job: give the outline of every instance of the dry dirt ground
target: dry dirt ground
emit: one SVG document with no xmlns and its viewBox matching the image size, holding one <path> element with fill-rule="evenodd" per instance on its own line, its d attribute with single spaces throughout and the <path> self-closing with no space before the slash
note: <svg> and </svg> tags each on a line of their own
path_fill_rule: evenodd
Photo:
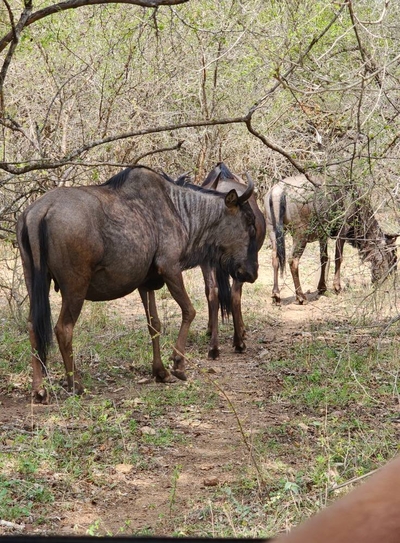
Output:
<svg viewBox="0 0 400 543">
<path fill-rule="evenodd" d="M 111 466 L 108 474 L 113 485 L 98 486 L 91 481 L 83 481 L 77 486 L 75 494 L 68 494 L 52 506 L 52 517 L 47 518 L 41 528 L 27 523 L 22 533 L 42 531 L 63 534 L 97 534 L 144 533 L 172 535 L 175 528 L 170 516 L 185 518 L 186 523 L 197 522 L 200 510 L 209 503 L 211 494 L 224 485 L 228 486 L 237 479 L 242 467 L 251 465 L 250 453 L 252 436 L 262 429 L 278 426 L 301 413 L 302 408 L 276 401 L 282 384 L 282 375 L 279 370 L 268 370 L 268 363 L 285 354 L 289 357 L 299 343 L 312 338 L 310 328 L 321 322 L 330 321 L 330 333 L 354 316 L 357 311 L 364 312 L 366 307 L 361 301 L 364 295 L 364 286 L 369 284 L 369 271 L 359 265 L 357 256 L 350 248 L 346 249 L 347 258 L 343 270 L 344 293 L 338 297 L 330 293 L 319 298 L 314 291 L 318 273 L 317 247 L 308 248 L 302 262 L 302 274 L 305 290 L 310 289 L 308 305 L 300 306 L 295 303 L 291 280 L 287 273 L 282 293 L 282 307 L 272 307 L 270 295 L 272 284 L 269 248 L 264 246 L 261 255 L 260 277 L 256 284 L 245 287 L 243 301 L 245 321 L 252 323 L 248 330 L 246 352 L 240 356 L 231 352 L 231 326 L 224 326 L 221 335 L 221 355 L 218 361 L 207 360 L 206 351 L 202 359 L 189 360 L 189 381 L 166 386 L 189 387 L 191 382 L 200 382 L 207 386 L 214 381 L 218 399 L 213 409 L 201 412 L 194 406 L 169 412 L 162 422 L 186 438 L 166 449 L 155 450 L 149 447 L 147 451 L 152 461 L 152 470 L 141 470 L 129 464 Z M 0 428 L 19 428 L 21 432 L 48 424 L 59 405 L 38 406 L 31 404 L 30 397 L 15 390 L 0 396 Z M 99 388 L 82 400 L 90 404 L 94 395 L 110 397 L 117 408 L 129 399 L 133 401 L 144 387 L 164 387 L 153 382 L 143 383 L 134 375 L 125 386 Z M 113 308 L 134 323 L 136 312 L 144 319 L 138 295 L 134 293 L 125 299 L 113 303 Z M 283 471 L 294 469 L 302 460 L 292 455 L 280 459 Z M 206 312 L 201 309 L 196 318 L 194 328 L 200 329 L 206 326 Z M 200 298 L 203 290 L 199 273 L 193 269 L 190 281 L 198 284 Z M 62 484 L 61 474 L 51 473 L 55 486 Z M 138 418 L 139 426 L 146 428 L 148 421 L 140 418 L 140 401 Z M 267 469 L 270 461 L 267 454 L 263 461 L 263 469 Z M 10 533 L 9 528 L 0 526 L 0 533 Z M 7 443 L 2 443 L 3 450 L 7 450 Z M 330 267 L 330 286 L 333 279 Z"/>
</svg>

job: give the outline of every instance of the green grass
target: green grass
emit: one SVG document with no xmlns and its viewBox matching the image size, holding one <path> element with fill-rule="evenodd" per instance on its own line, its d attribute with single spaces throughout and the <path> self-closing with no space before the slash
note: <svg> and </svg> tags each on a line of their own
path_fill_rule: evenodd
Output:
<svg viewBox="0 0 400 543">
<path fill-rule="evenodd" d="M 0 517 L 4 520 L 8 520 L 9 522 L 21 520 L 30 516 L 33 508 L 42 508 L 45 512 L 45 505 L 54 503 L 54 496 L 50 489 L 47 481 L 29 477 L 30 473 L 28 474 L 21 472 L 21 478 L 8 478 L 4 476 L 0 476 Z"/>
</svg>

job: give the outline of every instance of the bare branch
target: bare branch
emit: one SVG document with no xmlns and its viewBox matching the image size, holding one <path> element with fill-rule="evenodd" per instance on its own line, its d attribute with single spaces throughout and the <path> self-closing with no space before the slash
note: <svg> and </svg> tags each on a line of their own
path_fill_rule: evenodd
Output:
<svg viewBox="0 0 400 543">
<path fill-rule="evenodd" d="M 360 35 L 357 28 L 356 19 L 353 8 L 352 0 L 348 0 L 347 4 L 354 31 L 358 45 L 361 57 L 365 67 L 366 72 L 373 74 L 378 85 L 380 87 L 383 85 L 379 77 L 379 71 L 377 71 L 377 67 L 370 54 L 367 52 L 362 43 Z"/>
<path fill-rule="evenodd" d="M 270 141 L 264 136 L 255 130 L 251 124 L 252 116 L 250 113 L 246 119 L 246 125 L 250 133 L 251 133 L 255 136 L 262 141 L 262 143 L 272 150 L 278 152 L 283 156 L 301 173 L 317 188 L 321 185 L 314 180 L 313 180 L 303 167 L 286 151 L 278 145 Z"/>
<path fill-rule="evenodd" d="M 338 11 L 329 23 L 321 32 L 319 35 L 312 39 L 310 43 L 304 52 L 300 56 L 297 62 L 293 63 L 291 67 L 281 76 L 280 74 L 276 74 L 277 83 L 261 98 L 251 107 L 250 113 L 254 112 L 257 109 L 262 106 L 266 99 L 280 86 L 284 83 L 284 82 L 298 66 L 301 66 L 303 61 L 309 54 L 314 46 L 323 38 L 333 25 L 339 17 L 341 13 L 344 9 L 346 5 L 346 2 L 344 2 Z"/>
<path fill-rule="evenodd" d="M 120 3 L 127 4 L 136 5 L 149 8 L 156 8 L 160 6 L 176 5 L 188 2 L 190 0 L 70 0 L 56 4 L 37 11 L 31 14 L 24 23 L 23 27 L 26 27 L 48 16 L 64 11 L 77 8 L 96 5 Z M 0 40 L 0 52 L 4 50 L 7 45 L 13 40 L 14 31 L 11 31 Z"/>
<path fill-rule="evenodd" d="M 0 72 L 0 107 L 1 105 L 0 112 L 2 116 L 4 110 L 3 89 L 4 83 L 6 76 L 7 72 L 11 62 L 12 57 L 15 51 L 17 45 L 19 41 L 20 34 L 31 14 L 32 8 L 32 0 L 27 0 L 25 3 L 25 7 L 19 21 L 18 21 L 17 25 L 14 25 L 14 20 L 12 15 L 10 13 L 10 18 L 12 26 L 12 30 L 9 34 L 10 38 L 8 43 L 12 42 L 5 59 L 2 68 Z"/>
<path fill-rule="evenodd" d="M 147 152 L 135 158 L 131 163 L 131 165 L 138 164 L 143 158 L 159 153 L 176 150 L 180 150 L 185 140 L 181 140 L 175 145 L 171 147 L 167 147 L 156 149 L 152 151 Z"/>
<path fill-rule="evenodd" d="M 231 124 L 246 123 L 248 117 L 239 117 L 235 118 L 218 119 L 207 121 L 196 121 L 172 125 L 163 126 L 124 133 L 94 141 L 70 153 L 66 156 L 58 160 L 39 160 L 21 167 L 9 162 L 0 162 L 0 169 L 15 175 L 20 175 L 32 171 L 44 169 L 55 169 L 70 163 L 85 152 L 98 146 L 124 139 L 150 134 L 179 130 L 183 128 L 188 128 Z"/>
<path fill-rule="evenodd" d="M 386 14 L 390 1 L 391 0 L 385 0 L 381 15 L 376 21 L 361 21 L 357 16 L 356 18 L 358 22 L 362 25 L 366 26 L 371 25 L 375 25 L 380 24 L 383 20 Z"/>
</svg>

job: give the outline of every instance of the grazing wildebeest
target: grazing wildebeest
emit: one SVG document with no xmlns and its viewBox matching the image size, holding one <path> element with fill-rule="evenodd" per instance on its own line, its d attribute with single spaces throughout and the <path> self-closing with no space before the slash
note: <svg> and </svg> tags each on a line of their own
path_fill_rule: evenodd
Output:
<svg viewBox="0 0 400 543">
<path fill-rule="evenodd" d="M 174 376 L 186 380 L 184 365 L 184 350 L 189 327 L 195 315 L 195 311 L 186 292 L 181 271 L 208 262 L 218 263 L 239 281 L 255 281 L 258 268 L 255 217 L 248 201 L 253 192 L 254 186 L 250 179 L 248 188 L 240 197 L 234 189 L 223 195 L 206 189 L 194 191 L 170 182 L 149 168 L 137 166 L 121 172 L 99 186 L 61 187 L 50 191 L 28 207 L 18 219 L 17 234 L 30 302 L 29 329 L 32 352 L 33 380 L 33 397 L 36 402 L 45 402 L 48 394 L 43 386 L 43 371 L 52 334 L 49 295 L 51 279 L 62 294 L 62 305 L 55 332 L 66 370 L 68 388 L 81 394 L 83 387 L 72 356 L 72 339 L 73 329 L 81 311 L 84 300 L 99 301 L 116 299 L 138 289 L 146 312 L 153 348 L 153 375 L 159 381 L 167 382 L 172 378 L 161 361 L 159 338 L 161 328 L 156 309 L 154 290 L 166 285 L 182 311 L 182 322 L 172 356 Z"/>
<path fill-rule="evenodd" d="M 326 185 L 314 186 L 303 174 L 281 180 L 269 190 L 264 200 L 267 226 L 272 245 L 272 263 L 274 274 L 274 282 L 272 296 L 274 303 L 280 304 L 280 293 L 278 283 L 278 268 L 283 273 L 286 259 L 284 231 L 289 231 L 293 238 L 293 246 L 289 262 L 298 303 L 302 304 L 306 299 L 301 287 L 299 276 L 299 261 L 307 244 L 318 240 L 320 245 L 321 273 L 317 288 L 320 294 L 326 291 L 327 242 L 329 237 L 336 237 L 334 289 L 337 293 L 341 291 L 340 276 L 340 269 L 343 258 L 343 248 L 346 240 L 358 249 L 362 260 L 371 264 L 372 281 L 376 282 L 385 278 L 395 267 L 397 262 L 395 241 L 397 237 L 384 234 L 375 217 L 369 199 L 365 196 L 360 197 L 356 192 L 350 197 L 342 191 L 329 189 Z"/>
<path fill-rule="evenodd" d="M 245 330 L 241 308 L 241 301 L 243 282 L 233 277 L 232 288 L 230 285 L 228 272 L 222 269 L 211 262 L 204 262 L 201 267 L 205 283 L 205 290 L 208 303 L 208 333 L 210 337 L 210 342 L 208 356 L 214 359 L 218 358 L 220 352 L 218 338 L 218 314 L 220 305 L 223 318 L 232 313 L 234 328 L 233 346 L 236 352 L 240 353 L 244 351 L 246 347 L 244 342 Z M 225 164 L 221 162 L 216 165 L 203 182 L 202 187 L 224 193 L 228 192 L 234 188 L 238 194 L 242 194 L 247 188 L 243 181 L 229 170 Z M 257 245 L 259 251 L 265 238 L 266 231 L 265 218 L 258 206 L 254 193 L 248 200 L 254 213 Z"/>
</svg>

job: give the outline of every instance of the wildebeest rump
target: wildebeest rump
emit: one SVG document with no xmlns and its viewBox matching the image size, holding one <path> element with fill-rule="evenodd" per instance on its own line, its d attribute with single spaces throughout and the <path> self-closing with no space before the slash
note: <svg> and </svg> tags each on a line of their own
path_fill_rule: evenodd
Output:
<svg viewBox="0 0 400 543">
<path fill-rule="evenodd" d="M 214 359 L 218 357 L 220 353 L 218 338 L 218 319 L 219 305 L 221 308 L 223 317 L 232 313 L 234 328 L 233 346 L 238 353 L 245 351 L 245 329 L 241 307 L 241 301 L 243 282 L 234 277 L 231 288 L 227 271 L 217 267 L 210 262 L 204 262 L 201 267 L 205 283 L 205 288 L 208 305 L 208 332 L 210 336 L 210 342 L 208 356 Z M 216 165 L 201 185 L 205 188 L 222 192 L 228 192 L 233 189 L 240 195 L 245 191 L 246 186 L 240 178 L 229 170 L 225 164 L 221 162 Z M 255 216 L 255 221 L 257 248 L 259 251 L 265 239 L 266 228 L 264 215 L 259 208 L 254 193 L 248 200 Z"/>
<path fill-rule="evenodd" d="M 252 181 L 241 197 L 233 190 L 224 195 L 206 190 L 194 191 L 169 182 L 151 169 L 140 165 L 121 172 L 102 185 L 79 187 L 60 187 L 48 192 L 25 210 L 18 220 L 17 234 L 30 302 L 29 329 L 32 352 L 33 380 L 33 397 L 36 402 L 47 402 L 47 393 L 43 385 L 43 372 L 52 334 L 50 317 L 49 292 L 51 279 L 62 294 L 62 305 L 55 331 L 66 370 L 68 387 L 79 393 L 84 390 L 72 356 L 72 341 L 73 329 L 85 300 L 99 301 L 119 298 L 138 288 L 146 313 L 153 346 L 153 375 L 160 381 L 168 381 L 172 377 L 161 361 L 159 338 L 161 328 L 156 309 L 154 290 L 166 285 L 182 311 L 182 322 L 172 356 L 173 364 L 172 374 L 181 379 L 186 379 L 184 364 L 184 350 L 189 327 L 195 315 L 195 311 L 186 292 L 182 277 L 182 270 L 199 265 L 206 261 L 219 264 L 238 280 L 253 282 L 257 276 L 258 264 L 254 214 L 248 202 L 254 187 Z"/>
<path fill-rule="evenodd" d="M 317 289 L 320 294 L 326 291 L 326 268 L 328 260 L 327 243 L 329 237 L 336 237 L 334 289 L 337 293 L 341 291 L 340 276 L 340 269 L 343 258 L 343 248 L 346 240 L 358 249 L 362 260 L 371 264 L 372 281 L 377 282 L 386 277 L 394 268 L 397 263 L 395 241 L 397 236 L 391 236 L 384 234 L 375 217 L 369 199 L 365 196 L 360 196 L 355 190 L 352 196 L 340 190 L 333 190 L 325 185 L 315 186 L 302 175 L 284 179 L 272 187 L 265 197 L 265 210 L 268 230 L 272 245 L 272 262 L 274 273 L 274 282 L 272 296 L 275 303 L 280 303 L 280 295 L 278 283 L 278 269 L 284 270 L 286 258 L 284 232 L 289 231 L 293 238 L 293 246 L 289 263 L 295 287 L 297 301 L 302 304 L 306 299 L 301 287 L 299 276 L 299 261 L 308 242 L 319 241 L 320 247 L 321 273 Z"/>
</svg>

